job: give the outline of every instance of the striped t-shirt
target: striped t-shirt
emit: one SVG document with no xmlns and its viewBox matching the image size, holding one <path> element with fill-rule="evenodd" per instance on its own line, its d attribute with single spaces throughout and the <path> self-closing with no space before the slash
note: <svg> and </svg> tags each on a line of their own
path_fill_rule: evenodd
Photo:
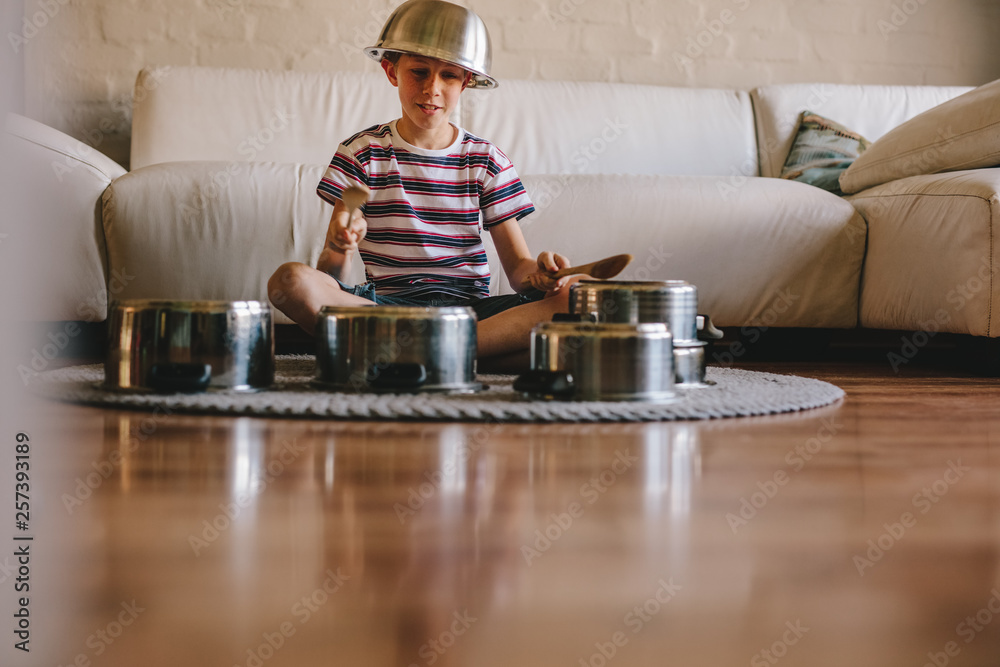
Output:
<svg viewBox="0 0 1000 667">
<path fill-rule="evenodd" d="M 319 196 L 333 204 L 348 185 L 361 183 L 371 190 L 370 200 L 362 209 L 369 231 L 358 247 L 368 276 L 379 294 L 404 294 L 414 298 L 449 296 L 464 298 L 489 296 L 490 272 L 480 232 L 513 218 L 518 220 L 535 210 L 510 160 L 496 146 L 459 128 L 456 142 L 444 150 L 427 150 L 410 145 L 397 134 L 395 121 L 365 129 L 340 145 L 317 189 Z"/>
</svg>

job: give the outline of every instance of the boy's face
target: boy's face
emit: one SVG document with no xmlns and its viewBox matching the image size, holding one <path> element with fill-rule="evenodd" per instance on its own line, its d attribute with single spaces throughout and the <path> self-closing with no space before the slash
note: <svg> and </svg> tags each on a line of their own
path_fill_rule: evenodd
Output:
<svg viewBox="0 0 1000 667">
<path fill-rule="evenodd" d="M 459 66 L 429 57 L 402 54 L 395 66 L 387 60 L 382 60 L 382 66 L 391 83 L 398 88 L 403 115 L 397 127 L 403 134 L 404 139 L 419 146 L 428 141 L 432 143 L 445 142 L 440 146 L 422 146 L 430 148 L 444 148 L 452 143 L 452 130 L 448 119 L 458 102 L 460 95 L 471 78 L 471 74 Z"/>
</svg>

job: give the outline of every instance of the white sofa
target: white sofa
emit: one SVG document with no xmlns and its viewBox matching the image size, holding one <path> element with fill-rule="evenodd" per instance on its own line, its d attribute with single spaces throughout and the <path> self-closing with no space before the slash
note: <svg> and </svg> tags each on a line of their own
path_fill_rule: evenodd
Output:
<svg viewBox="0 0 1000 667">
<path fill-rule="evenodd" d="M 465 91 L 454 121 L 469 131 L 492 140 L 511 157 L 538 209 L 521 223 L 531 250 L 556 249 L 579 263 L 626 251 L 636 256 L 623 279 L 685 279 L 699 286 L 700 306 L 720 326 L 922 329 L 945 308 L 950 316 L 937 330 L 996 337 L 1000 326 L 990 318 L 999 291 L 991 281 L 971 293 L 956 313 L 949 290 L 973 278 L 984 256 L 993 276 L 1000 168 L 916 178 L 877 187 L 847 200 L 803 183 L 778 179 L 802 110 L 824 114 L 874 140 L 905 121 L 970 89 L 966 88 L 801 84 L 764 87 L 750 92 L 605 83 L 503 81 L 496 91 Z M 314 194 L 316 185 L 339 141 L 367 126 L 399 116 L 398 99 L 382 73 L 304 73 L 185 67 L 146 69 L 138 75 L 134 102 L 130 172 L 88 147 L 26 119 L 8 121 L 9 136 L 25 169 L 23 216 L 49 224 L 73 248 L 34 319 L 58 320 L 103 319 L 107 311 L 95 307 L 94 295 L 106 291 L 110 298 L 265 299 L 267 277 L 285 260 L 315 264 L 331 209 Z M 494 292 L 510 291 L 490 245 Z"/>
</svg>

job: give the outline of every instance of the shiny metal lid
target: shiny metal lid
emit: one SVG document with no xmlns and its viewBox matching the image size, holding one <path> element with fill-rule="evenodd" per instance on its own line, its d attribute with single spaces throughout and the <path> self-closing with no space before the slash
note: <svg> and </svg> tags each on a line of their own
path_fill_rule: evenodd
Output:
<svg viewBox="0 0 1000 667">
<path fill-rule="evenodd" d="M 460 66 L 474 74 L 468 88 L 495 88 L 499 83 L 489 75 L 492 62 L 491 40 L 485 24 L 479 16 L 467 8 L 441 0 L 409 0 L 398 7 L 388 18 L 375 45 L 365 49 L 365 54 L 379 62 L 387 51 L 398 52 L 425 56 L 442 60 Z"/>
</svg>

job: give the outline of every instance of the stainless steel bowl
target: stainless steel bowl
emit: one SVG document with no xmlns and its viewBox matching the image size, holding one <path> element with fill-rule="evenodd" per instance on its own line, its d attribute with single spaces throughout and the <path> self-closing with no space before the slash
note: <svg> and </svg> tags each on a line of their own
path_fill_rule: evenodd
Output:
<svg viewBox="0 0 1000 667">
<path fill-rule="evenodd" d="M 708 343 L 704 341 L 674 341 L 673 352 L 675 371 L 675 383 L 682 386 L 706 386 L 706 350 Z"/>
<path fill-rule="evenodd" d="M 477 337 L 475 312 L 468 307 L 438 307 L 380 306 L 338 307 L 328 306 L 320 310 L 316 333 L 317 352 L 315 385 L 340 391 L 411 392 L 417 391 L 468 392 L 483 388 L 475 381 Z"/>
<path fill-rule="evenodd" d="M 582 280 L 570 287 L 570 313 L 595 316 L 598 322 L 632 323 L 659 322 L 667 323 L 675 341 L 697 340 L 697 288 L 688 282 L 680 280 L 656 281 L 610 281 Z"/>
<path fill-rule="evenodd" d="M 495 88 L 499 84 L 490 75 L 492 60 L 491 40 L 485 24 L 479 16 L 467 8 L 440 0 L 409 0 L 394 10 L 387 20 L 375 45 L 365 49 L 365 54 L 379 62 L 387 51 L 415 54 L 439 59 L 459 66 L 473 73 L 469 88 Z"/>
<path fill-rule="evenodd" d="M 268 387 L 274 379 L 274 350 L 272 313 L 269 304 L 259 301 L 196 301 L 126 300 L 112 303 L 108 321 L 108 344 L 105 362 L 105 388 L 121 391 L 152 392 L 190 392 L 208 390 L 252 391 Z"/>
<path fill-rule="evenodd" d="M 672 336 L 664 323 L 627 324 L 554 321 L 540 323 L 533 328 L 531 335 L 531 372 L 520 377 L 516 388 L 531 395 L 590 400 L 638 401 L 661 402 L 675 398 L 672 347 Z"/>
</svg>

